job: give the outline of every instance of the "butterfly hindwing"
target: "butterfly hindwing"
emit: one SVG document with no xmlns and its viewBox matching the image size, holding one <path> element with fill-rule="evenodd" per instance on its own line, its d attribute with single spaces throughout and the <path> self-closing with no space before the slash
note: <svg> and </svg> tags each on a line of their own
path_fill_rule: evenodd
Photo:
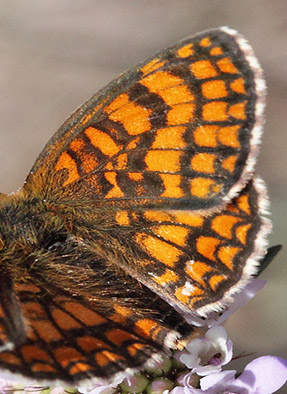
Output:
<svg viewBox="0 0 287 394">
<path fill-rule="evenodd" d="M 230 302 L 232 294 L 237 292 L 245 286 L 250 277 L 256 273 L 259 266 L 259 260 L 265 255 L 265 236 L 270 232 L 270 222 L 264 216 L 266 201 L 264 184 L 259 178 L 250 182 L 232 202 L 227 205 L 225 209 L 205 216 L 196 214 L 192 211 L 182 211 L 178 210 L 170 211 L 159 210 L 129 211 L 118 211 L 115 218 L 122 227 L 122 231 L 116 232 L 117 242 L 121 239 L 125 252 L 125 259 L 118 258 L 117 264 L 144 284 L 179 307 L 187 313 L 194 312 L 205 314 L 216 309 L 219 310 Z M 128 257 L 129 252 L 133 258 Z"/>
</svg>

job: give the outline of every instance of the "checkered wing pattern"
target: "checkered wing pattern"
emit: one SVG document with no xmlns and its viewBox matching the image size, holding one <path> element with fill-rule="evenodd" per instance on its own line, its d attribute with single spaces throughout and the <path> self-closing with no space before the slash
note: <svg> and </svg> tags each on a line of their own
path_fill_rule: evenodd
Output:
<svg viewBox="0 0 287 394">
<path fill-rule="evenodd" d="M 124 206 L 199 210 L 221 206 L 238 192 L 247 181 L 253 170 L 261 124 L 262 101 L 264 97 L 264 83 L 262 79 L 261 70 L 245 40 L 230 30 L 222 28 L 200 34 L 160 53 L 118 78 L 77 110 L 50 141 L 35 164 L 25 187 L 40 190 L 45 197 L 57 194 L 60 198 L 96 200 L 102 205 Z"/>
<path fill-rule="evenodd" d="M 130 265 L 128 269 L 130 274 L 134 269 L 133 276 L 162 296 L 176 305 L 186 313 L 195 312 L 204 315 L 209 312 L 222 309 L 231 299 L 232 294 L 238 292 L 257 271 L 258 262 L 265 255 L 264 242 L 264 237 L 270 226 L 269 221 L 263 217 L 265 208 L 264 199 L 266 192 L 262 181 L 257 179 L 250 182 L 233 201 L 220 211 L 206 216 L 196 214 L 191 211 L 172 210 L 118 211 L 116 215 L 121 226 L 126 226 L 128 234 L 128 242 L 136 245 L 136 250 L 132 249 L 132 254 L 137 257 L 134 266 Z"/>
<path fill-rule="evenodd" d="M 266 250 L 264 239 L 271 226 L 263 216 L 265 208 L 265 190 L 262 180 L 252 179 L 262 125 L 265 86 L 261 69 L 248 43 L 233 30 L 222 28 L 208 31 L 187 39 L 153 57 L 119 77 L 84 104 L 69 118 L 44 148 L 27 178 L 23 189 L 12 196 L 0 196 L 0 250 L 1 256 L 0 307 L 0 368 L 35 380 L 74 383 L 95 378 L 109 382 L 124 372 L 130 374 L 158 355 L 183 347 L 196 330 L 186 322 L 175 306 L 186 314 L 204 315 L 212 311 L 222 310 L 257 271 L 257 267 Z"/>
<path fill-rule="evenodd" d="M 48 294 L 46 290 L 28 281 L 20 281 L 14 284 L 15 293 L 26 324 L 26 335 L 14 350 L 6 349 L 0 353 L 0 368 L 5 369 L 37 381 L 51 381 L 55 385 L 57 381 L 76 384 L 80 381 L 89 379 L 96 376 L 105 381 L 124 371 L 133 371 L 145 364 L 148 359 L 152 359 L 157 353 L 168 353 L 170 348 L 180 348 L 179 339 L 181 335 L 188 336 L 192 335 L 192 329 L 175 310 L 171 308 L 157 296 L 134 281 L 117 276 L 115 280 L 128 290 L 127 286 L 134 289 L 130 293 L 130 300 L 127 304 L 120 297 L 110 306 L 105 305 L 105 300 L 100 304 L 92 300 L 92 291 L 90 299 L 77 298 L 64 293 L 61 289 L 53 289 L 54 295 Z M 0 324 L 5 324 L 0 315 Z"/>
</svg>

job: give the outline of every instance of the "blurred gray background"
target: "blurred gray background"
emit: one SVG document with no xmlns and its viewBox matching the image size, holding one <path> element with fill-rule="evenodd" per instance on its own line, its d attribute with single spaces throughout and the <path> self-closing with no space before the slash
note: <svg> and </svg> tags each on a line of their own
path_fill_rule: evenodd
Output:
<svg viewBox="0 0 287 394">
<path fill-rule="evenodd" d="M 264 69 L 268 87 L 268 100 L 266 112 L 266 126 L 257 171 L 267 182 L 272 205 L 271 210 L 275 230 L 270 237 L 270 244 L 285 243 L 285 248 L 262 276 L 268 280 L 267 285 L 255 299 L 229 319 L 226 326 L 235 346 L 235 354 L 254 352 L 255 355 L 270 354 L 287 357 L 287 315 L 286 311 L 287 251 L 287 218 L 285 197 L 287 192 L 287 136 L 286 132 L 287 120 L 287 0 L 281 0 L 211 0 L 58 0 L 26 1 L 14 0 L 0 0 L 0 176 L 1 193 L 13 192 L 21 186 L 34 161 L 46 142 L 71 112 L 85 100 L 119 74 L 159 50 L 171 45 L 180 39 L 206 29 L 225 25 L 236 29 L 248 39 Z M 250 358 L 244 358 L 241 362 L 245 364 Z"/>
</svg>

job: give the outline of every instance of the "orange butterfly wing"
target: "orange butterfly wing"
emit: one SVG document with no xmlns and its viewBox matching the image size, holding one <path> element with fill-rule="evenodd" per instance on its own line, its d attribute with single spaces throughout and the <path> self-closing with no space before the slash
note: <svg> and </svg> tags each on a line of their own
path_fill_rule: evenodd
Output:
<svg viewBox="0 0 287 394">
<path fill-rule="evenodd" d="M 256 270 L 244 274 L 244 267 L 249 267 L 249 259 L 259 258 L 266 252 L 263 245 L 257 248 L 256 240 L 262 226 L 268 231 L 260 212 L 256 188 L 250 187 L 247 195 L 241 193 L 240 198 L 246 198 L 252 212 L 249 217 L 244 210 L 239 210 L 237 215 L 224 212 L 209 215 L 227 203 L 234 194 L 239 192 L 252 173 L 259 141 L 265 88 L 260 67 L 244 39 L 223 28 L 200 34 L 158 54 L 120 77 L 86 103 L 68 120 L 43 151 L 25 185 L 26 190 L 37 188 L 41 177 L 43 198 L 65 205 L 65 200 L 74 201 L 79 217 L 85 217 L 85 204 L 93 207 L 96 212 L 95 225 L 109 233 L 109 243 L 103 239 L 101 247 L 114 257 L 113 262 L 149 287 L 185 310 L 206 312 L 217 306 L 224 305 L 231 292 L 237 291 Z M 187 218 L 193 218 L 193 211 L 201 214 L 198 226 L 186 225 Z M 240 226 L 244 227 L 249 241 L 239 239 L 233 231 Z M 163 212 L 163 210 L 187 210 L 176 213 Z M 87 227 L 92 228 L 93 224 L 87 219 Z M 188 261 L 193 264 L 192 268 L 187 268 Z M 190 293 L 183 298 L 180 292 Z M 236 199 L 231 206 L 238 204 Z M 131 240 L 134 246 L 128 247 Z"/>
<path fill-rule="evenodd" d="M 200 210 L 222 206 L 224 201 L 229 201 L 242 187 L 252 174 L 262 125 L 262 115 L 265 87 L 260 67 L 245 40 L 233 31 L 223 28 L 209 31 L 188 39 L 156 55 L 118 78 L 80 107 L 64 124 L 47 145 L 36 162 L 26 182 L 25 191 L 36 190 L 46 199 L 56 199 L 91 200 L 101 205 L 118 205 L 141 208 L 143 204 L 152 208 Z"/>
<path fill-rule="evenodd" d="M 42 380 L 59 380 L 73 383 L 96 377 L 109 380 L 122 371 L 140 367 L 153 355 L 182 346 L 176 339 L 187 339 L 193 330 L 171 306 L 177 305 L 183 312 L 204 314 L 222 308 L 256 271 L 256 264 L 265 252 L 264 238 L 271 225 L 262 218 L 264 191 L 260 181 L 251 182 L 244 188 L 253 173 L 261 130 L 265 88 L 261 70 L 248 44 L 232 30 L 222 28 L 202 33 L 160 53 L 118 78 L 79 108 L 64 124 L 45 147 L 28 176 L 22 191 L 16 197 L 29 204 L 35 200 L 40 201 L 45 212 L 31 214 L 40 230 L 49 230 L 44 220 L 46 215 L 68 234 L 67 240 L 74 239 L 90 253 L 89 258 L 62 253 L 56 254 L 42 245 L 40 267 L 27 281 L 15 280 L 13 288 L 17 297 L 13 315 L 0 314 L 0 338 L 4 344 L 13 343 L 17 348 L 0 353 L 0 366 L 16 373 Z M 76 274 L 76 286 L 69 287 L 69 270 L 76 267 L 83 273 L 90 268 L 91 280 L 83 283 Z M 25 322 L 22 339 L 17 344 L 7 324 L 17 320 L 17 316 Z M 67 247 L 68 241 L 61 239 L 59 243 Z M 34 227 L 31 231 L 37 241 L 37 233 Z"/>
<path fill-rule="evenodd" d="M 19 281 L 14 284 L 15 289 L 27 327 L 27 336 L 24 343 L 18 345 L 14 350 L 0 352 L 0 367 L 4 368 L 13 374 L 17 373 L 29 379 L 45 382 L 76 384 L 98 376 L 103 382 L 112 380 L 123 371 L 130 373 L 143 366 L 147 360 L 152 359 L 159 353 L 168 353 L 170 348 L 177 348 L 181 346 L 178 341 L 181 335 L 191 335 L 192 327 L 187 324 L 177 312 L 154 294 L 138 284 L 127 281 L 120 277 L 113 279 L 123 286 L 133 286 L 134 292 L 130 296 L 129 304 L 120 299 L 114 301 L 112 308 L 108 308 L 92 300 L 92 296 L 87 300 L 66 294 L 60 289 L 56 289 L 56 295 L 50 295 L 42 288 L 28 282 Z"/>
<path fill-rule="evenodd" d="M 220 211 L 206 216 L 195 214 L 191 211 L 185 211 L 175 210 L 171 211 L 157 210 L 131 211 L 117 211 L 118 222 L 128 230 L 127 244 L 136 244 L 140 250 L 131 251 L 136 258 L 134 265 L 129 265 L 128 272 L 141 282 L 160 295 L 177 306 L 186 313 L 196 313 L 203 315 L 213 311 L 220 311 L 231 302 L 232 296 L 243 288 L 252 276 L 256 274 L 260 260 L 266 253 L 266 243 L 265 238 L 272 228 L 269 220 L 263 216 L 266 211 L 266 191 L 262 180 L 257 179 L 250 182 L 233 201 Z"/>
</svg>

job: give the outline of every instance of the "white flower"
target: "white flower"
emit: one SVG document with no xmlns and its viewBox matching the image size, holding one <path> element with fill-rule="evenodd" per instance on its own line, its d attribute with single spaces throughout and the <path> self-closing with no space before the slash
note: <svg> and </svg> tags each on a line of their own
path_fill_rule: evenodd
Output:
<svg viewBox="0 0 287 394">
<path fill-rule="evenodd" d="M 227 333 L 223 326 L 213 326 L 206 332 L 204 337 L 199 337 L 192 340 L 188 343 L 184 352 L 179 355 L 179 360 L 195 373 L 198 375 L 203 376 L 220 371 L 222 366 L 228 363 L 232 357 L 232 341 L 227 339 Z"/>
</svg>

